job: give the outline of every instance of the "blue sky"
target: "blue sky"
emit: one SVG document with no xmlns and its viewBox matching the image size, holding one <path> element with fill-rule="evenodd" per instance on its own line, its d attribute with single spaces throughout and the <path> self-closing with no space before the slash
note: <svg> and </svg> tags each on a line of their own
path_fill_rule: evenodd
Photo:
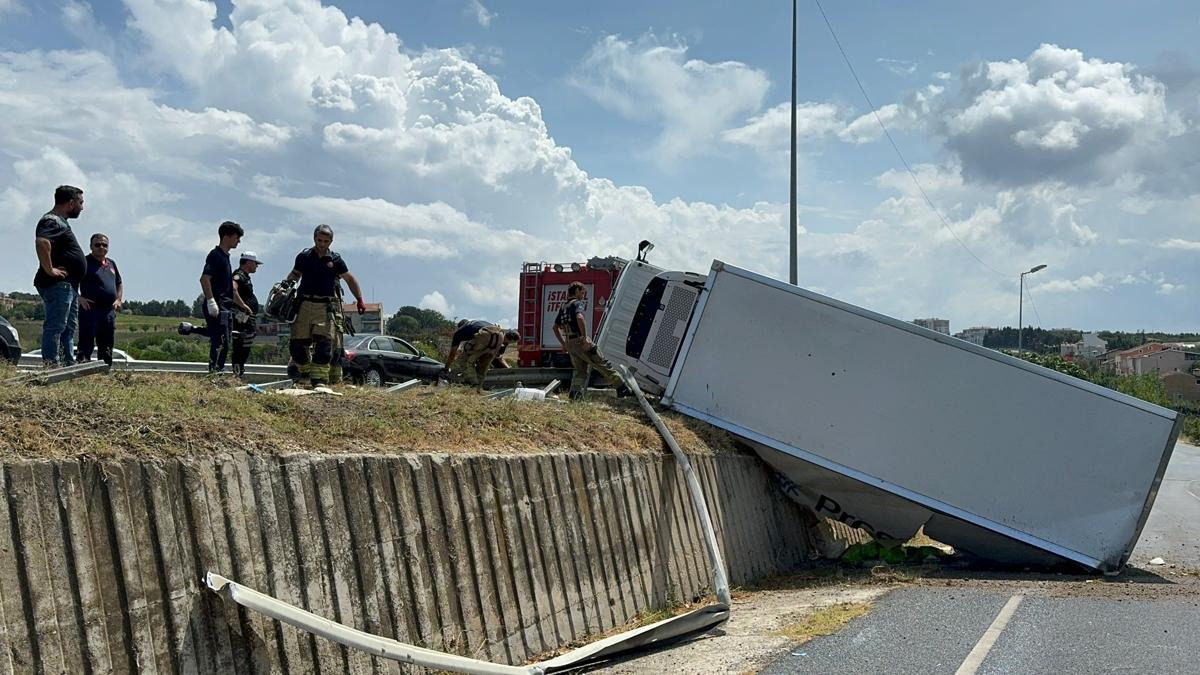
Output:
<svg viewBox="0 0 1200 675">
<path fill-rule="evenodd" d="M 132 298 L 195 296 L 199 263 L 218 222 L 231 217 L 251 228 L 244 246 L 281 262 L 303 247 L 316 221 L 334 224 L 339 247 L 376 302 L 432 306 L 449 314 L 511 322 L 516 316 L 516 273 L 524 259 L 565 260 L 631 252 L 638 239 L 655 239 L 658 263 L 703 271 L 714 256 L 778 277 L 786 277 L 787 141 L 791 3 L 576 3 L 443 0 L 412 2 L 285 0 L 0 0 L 0 223 L 10 242 L 27 236 L 57 182 L 80 181 L 90 197 L 78 230 L 109 232 Z M 1017 272 L 1043 262 L 1050 266 L 1031 279 L 1027 323 L 1048 327 L 1195 330 L 1200 274 L 1191 260 L 1200 247 L 1196 112 L 1200 98 L 1200 7 L 1190 3 L 826 3 L 825 9 L 869 94 L 921 182 L 919 191 L 880 132 L 814 4 L 799 3 L 801 285 L 898 317 L 948 317 L 953 328 L 1016 323 Z M 34 267 L 32 251 L 18 244 L 1 253 L 0 289 L 28 289 Z M 287 271 L 265 264 L 262 285 Z"/>
</svg>

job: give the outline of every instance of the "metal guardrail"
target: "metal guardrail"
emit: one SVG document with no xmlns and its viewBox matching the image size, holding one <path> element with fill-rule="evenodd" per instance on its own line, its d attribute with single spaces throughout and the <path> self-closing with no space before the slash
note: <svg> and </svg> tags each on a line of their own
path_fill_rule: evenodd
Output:
<svg viewBox="0 0 1200 675">
<path fill-rule="evenodd" d="M 492 388 L 514 388 L 518 382 L 525 386 L 536 387 L 544 386 L 555 380 L 563 382 L 569 382 L 573 372 L 571 368 L 513 368 L 503 369 L 498 368 L 489 370 L 485 380 L 485 386 Z"/>
<path fill-rule="evenodd" d="M 200 362 L 182 362 L 139 360 L 125 360 L 114 358 L 112 366 L 112 371 L 150 372 L 205 374 L 209 371 L 206 363 Z M 268 376 L 278 379 L 287 377 L 287 368 L 283 365 L 253 364 L 246 364 L 246 375 L 261 377 Z M 20 370 L 33 370 L 40 369 L 42 364 L 40 357 L 23 355 L 18 366 Z"/>
<path fill-rule="evenodd" d="M 526 386 L 543 386 L 557 379 L 566 383 L 571 379 L 572 368 L 510 368 L 490 370 L 484 383 L 490 388 L 515 387 L 518 382 Z M 207 363 L 139 360 L 124 360 L 114 357 L 112 371 L 180 373 L 187 374 L 208 374 Z M 287 367 L 283 365 L 261 364 L 247 364 L 245 374 L 252 378 L 269 378 L 263 381 L 279 380 L 287 377 Z M 24 355 L 20 360 L 19 368 L 24 371 L 40 369 L 42 365 L 41 357 Z"/>
</svg>

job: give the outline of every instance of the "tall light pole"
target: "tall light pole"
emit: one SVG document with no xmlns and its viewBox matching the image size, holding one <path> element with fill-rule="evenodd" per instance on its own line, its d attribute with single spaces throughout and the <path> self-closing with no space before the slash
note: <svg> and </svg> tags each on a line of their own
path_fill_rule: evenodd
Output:
<svg viewBox="0 0 1200 675">
<path fill-rule="evenodd" d="M 797 174 L 796 147 L 796 95 L 797 65 L 796 61 L 797 41 L 796 27 L 797 15 L 797 0 L 793 0 L 792 7 L 792 42 L 791 65 L 791 108 L 790 141 L 790 196 L 789 239 L 790 244 L 789 273 L 789 283 L 796 286 L 798 282 L 797 251 Z"/>
<path fill-rule="evenodd" d="M 1023 353 L 1023 344 L 1022 340 L 1023 334 L 1023 280 L 1025 275 L 1035 273 L 1046 268 L 1045 263 L 1034 267 L 1027 271 L 1020 274 L 1020 288 L 1018 332 L 1018 354 Z"/>
</svg>

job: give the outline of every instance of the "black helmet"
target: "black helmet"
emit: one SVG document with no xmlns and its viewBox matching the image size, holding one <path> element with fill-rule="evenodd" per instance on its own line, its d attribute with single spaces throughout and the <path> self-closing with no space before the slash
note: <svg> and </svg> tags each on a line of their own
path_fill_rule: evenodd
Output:
<svg viewBox="0 0 1200 675">
<path fill-rule="evenodd" d="M 282 323 L 289 323 L 294 320 L 299 308 L 296 285 L 277 283 L 272 288 L 268 295 L 264 308 L 264 315 L 270 320 Z"/>
</svg>

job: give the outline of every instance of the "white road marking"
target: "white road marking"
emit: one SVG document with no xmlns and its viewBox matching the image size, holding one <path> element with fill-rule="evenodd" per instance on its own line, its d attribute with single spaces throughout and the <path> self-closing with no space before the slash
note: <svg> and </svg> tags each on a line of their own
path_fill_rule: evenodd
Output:
<svg viewBox="0 0 1200 675">
<path fill-rule="evenodd" d="M 1018 594 L 1011 597 L 957 670 L 955 675 L 973 675 L 982 663 L 1002 632 L 1006 627 L 1010 619 L 1023 599 L 1023 595 Z"/>
</svg>

